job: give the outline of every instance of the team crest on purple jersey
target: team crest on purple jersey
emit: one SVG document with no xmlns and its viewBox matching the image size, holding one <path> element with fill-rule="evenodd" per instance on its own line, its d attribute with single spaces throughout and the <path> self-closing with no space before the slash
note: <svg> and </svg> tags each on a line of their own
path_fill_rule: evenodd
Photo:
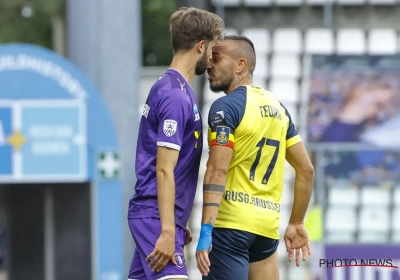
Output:
<svg viewBox="0 0 400 280">
<path fill-rule="evenodd" d="M 173 136 L 176 132 L 177 128 L 177 122 L 175 120 L 171 120 L 169 119 L 164 121 L 163 130 L 165 135 L 169 137 Z"/>
<path fill-rule="evenodd" d="M 183 254 L 179 253 L 176 253 L 175 256 L 176 266 L 180 268 L 183 268 L 185 265 L 185 260 Z"/>
</svg>

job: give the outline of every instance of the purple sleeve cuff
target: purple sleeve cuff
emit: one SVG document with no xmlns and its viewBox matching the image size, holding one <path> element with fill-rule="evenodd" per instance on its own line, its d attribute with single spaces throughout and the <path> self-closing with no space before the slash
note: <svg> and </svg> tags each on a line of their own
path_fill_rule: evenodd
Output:
<svg viewBox="0 0 400 280">
<path fill-rule="evenodd" d="M 356 124 L 348 124 L 335 120 L 326 128 L 319 141 L 322 142 L 346 142 L 357 141 L 358 136 L 357 138 L 356 132 L 357 132 L 361 125 Z"/>
</svg>

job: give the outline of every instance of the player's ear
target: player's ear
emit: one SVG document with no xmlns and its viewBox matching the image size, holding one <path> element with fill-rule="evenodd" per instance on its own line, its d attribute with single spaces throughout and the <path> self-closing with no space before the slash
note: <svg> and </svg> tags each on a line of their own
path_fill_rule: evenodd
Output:
<svg viewBox="0 0 400 280">
<path fill-rule="evenodd" d="M 239 74 L 243 73 L 245 70 L 247 65 L 247 61 L 243 58 L 240 58 L 237 62 L 236 73 Z"/>
<path fill-rule="evenodd" d="M 199 41 L 196 45 L 196 48 L 199 53 L 204 53 L 202 52 L 206 51 L 206 45 L 204 40 Z"/>
</svg>

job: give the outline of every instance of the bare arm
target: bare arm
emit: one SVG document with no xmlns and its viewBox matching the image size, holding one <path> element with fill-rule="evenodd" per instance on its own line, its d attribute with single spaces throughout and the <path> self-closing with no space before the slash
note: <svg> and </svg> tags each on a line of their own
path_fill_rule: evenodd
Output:
<svg viewBox="0 0 400 280">
<path fill-rule="evenodd" d="M 174 170 L 176 166 L 179 154 L 180 151 L 164 147 L 158 147 L 157 150 L 156 177 L 157 176 L 158 204 L 161 222 L 162 232 L 169 233 L 175 233 L 175 189 L 175 185 Z"/>
<path fill-rule="evenodd" d="M 214 225 L 216 219 L 218 214 L 219 208 L 223 195 L 227 178 L 227 175 L 231 159 L 233 154 L 233 150 L 231 148 L 222 146 L 214 146 L 210 148 L 209 159 L 207 163 L 207 168 L 204 180 L 203 191 L 203 209 L 202 224 L 209 224 Z"/>
<path fill-rule="evenodd" d="M 212 246 L 212 231 L 218 215 L 219 209 L 224 192 L 229 168 L 233 154 L 234 146 L 234 132 L 241 120 L 242 116 L 238 113 L 240 110 L 244 111 L 244 107 L 236 108 L 238 110 L 233 110 L 238 105 L 228 99 L 223 97 L 215 101 L 211 106 L 208 119 L 209 131 L 209 146 L 210 148 L 203 188 L 203 209 L 202 222 L 200 231 L 200 235 L 196 252 L 196 258 L 198 267 L 203 276 L 207 276 L 210 266 L 208 254 Z"/>
<path fill-rule="evenodd" d="M 310 159 L 306 150 L 303 143 L 301 142 L 289 147 L 286 151 L 286 158 L 287 160 L 295 170 L 295 178 L 294 195 L 294 199 L 292 211 L 289 223 L 292 224 L 300 224 L 304 223 L 304 219 L 309 203 L 312 191 L 312 188 L 314 180 L 314 169 Z"/>
</svg>

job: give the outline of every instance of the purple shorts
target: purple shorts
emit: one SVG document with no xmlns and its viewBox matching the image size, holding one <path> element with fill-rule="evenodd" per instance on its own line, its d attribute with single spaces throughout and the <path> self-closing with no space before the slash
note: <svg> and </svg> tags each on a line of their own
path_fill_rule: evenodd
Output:
<svg viewBox="0 0 400 280">
<path fill-rule="evenodd" d="M 152 252 L 159 237 L 161 232 L 161 224 L 159 219 L 146 218 L 142 219 L 129 219 L 129 225 L 136 247 L 130 269 L 128 280 L 152 280 L 181 279 L 188 279 L 188 277 L 184 255 L 184 247 L 186 236 L 186 230 L 176 226 L 176 249 L 175 259 L 178 265 L 175 265 L 171 262 L 168 263 L 161 272 L 152 272 L 149 266 L 150 262 L 146 261 L 146 257 Z"/>
</svg>

